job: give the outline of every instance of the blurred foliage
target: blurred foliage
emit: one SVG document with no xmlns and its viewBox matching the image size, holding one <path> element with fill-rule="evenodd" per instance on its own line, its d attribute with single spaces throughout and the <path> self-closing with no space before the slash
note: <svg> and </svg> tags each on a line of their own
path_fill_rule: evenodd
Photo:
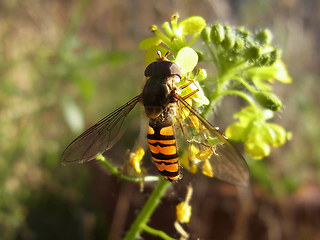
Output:
<svg viewBox="0 0 320 240">
<path fill-rule="evenodd" d="M 50 239 L 57 239 L 56 234 L 81 238 L 106 239 L 111 220 L 104 214 L 92 195 L 92 175 L 87 167 L 62 168 L 59 164 L 60 155 L 66 145 L 81 129 L 85 123 L 92 123 L 139 91 L 142 81 L 143 63 L 134 51 L 139 41 L 148 34 L 147 28 L 150 23 L 161 22 L 177 10 L 183 15 L 202 15 L 210 22 L 228 22 L 244 25 L 251 29 L 268 26 L 273 32 L 277 43 L 283 50 L 283 59 L 294 79 L 290 92 L 277 83 L 274 89 L 281 98 L 284 108 L 285 119 L 275 115 L 277 122 L 293 132 L 294 138 L 282 148 L 274 152 L 264 161 L 249 161 L 252 175 L 266 191 L 284 198 L 308 188 L 310 184 L 319 184 L 320 177 L 319 124 L 319 56 L 317 52 L 319 36 L 318 26 L 319 18 L 317 1 L 211 1 L 192 1 L 185 3 L 166 1 L 139 2 L 135 1 L 16 1 L 2 0 L 0 4 L 0 124 L 0 230 L 2 239 Z M 303 234 L 312 234 L 311 228 L 304 222 L 301 228 L 294 226 L 279 226 L 279 230 L 295 234 L 296 239 L 300 237 L 296 231 L 303 229 Z M 230 122 L 233 105 L 226 103 L 222 108 L 226 113 L 224 118 L 221 110 L 217 113 L 219 123 Z M 196 190 L 201 191 L 208 185 L 202 180 Z M 202 233 L 211 230 L 202 222 Z M 293 215 L 284 215 L 284 222 Z M 201 212 L 208 214 L 210 209 Z M 307 206 L 311 206 L 304 197 Z M 168 5 L 173 10 L 168 12 Z M 109 49 L 123 49 L 118 51 Z M 259 79 L 254 83 L 259 84 Z"/>
<path fill-rule="evenodd" d="M 8 27 L 11 22 L 1 22 L 0 26 L 1 30 L 0 35 L 5 44 L 1 47 L 2 56 L 0 60 L 1 78 L 1 88 L 0 97 L 1 107 L 0 122 L 1 126 L 0 139 L 0 161 L 1 165 L 0 172 L 1 177 L 0 186 L 1 191 L 0 212 L 0 228 L 2 239 L 13 239 L 18 232 L 23 240 L 35 231 L 39 234 L 38 238 L 47 238 L 52 232 L 51 239 L 57 239 L 60 231 L 66 236 L 75 237 L 74 232 L 75 227 L 80 230 L 77 234 L 83 237 L 85 229 L 84 224 L 86 212 L 79 212 L 83 193 L 90 191 L 86 186 L 90 181 L 88 173 L 83 169 L 62 169 L 59 163 L 60 154 L 66 141 L 61 141 L 62 137 L 71 132 L 78 133 L 84 130 L 84 116 L 78 102 L 87 103 L 92 103 L 100 83 L 106 82 L 110 74 L 110 69 L 117 69 L 123 67 L 126 61 L 132 57 L 133 53 L 117 51 L 107 51 L 99 47 L 88 46 L 78 35 L 76 31 L 83 16 L 83 11 L 86 6 L 86 1 L 81 1 L 75 8 L 65 32 L 53 39 L 38 35 L 41 39 L 26 38 L 15 39 L 17 33 Z M 11 10 L 19 12 L 21 8 L 17 6 Z M 53 222 L 58 228 L 50 230 Z M 77 225 L 69 229 L 71 223 Z M 62 216 L 69 216 L 68 220 Z M 65 219 L 64 223 L 59 220 Z"/>
</svg>

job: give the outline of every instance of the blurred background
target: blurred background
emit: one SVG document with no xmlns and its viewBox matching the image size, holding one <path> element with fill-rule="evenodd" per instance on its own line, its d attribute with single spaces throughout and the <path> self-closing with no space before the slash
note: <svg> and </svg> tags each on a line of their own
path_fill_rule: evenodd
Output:
<svg viewBox="0 0 320 240">
<path fill-rule="evenodd" d="M 182 19 L 192 15 L 201 15 L 209 24 L 216 23 L 247 26 L 252 32 L 268 27 L 274 34 L 273 44 L 282 49 L 283 59 L 293 80 L 291 85 L 275 84 L 275 91 L 283 101 L 285 107 L 274 120 L 293 133 L 293 139 L 284 146 L 273 150 L 269 158 L 257 161 L 248 160 L 253 173 L 253 184 L 252 193 L 240 192 L 233 186 L 204 177 L 193 178 L 194 193 L 191 203 L 193 210 L 191 221 L 185 228 L 191 235 L 191 239 L 268 239 L 272 240 L 289 239 L 320 239 L 320 137 L 319 116 L 320 16 L 320 2 L 316 0 L 271 0 L 170 0 L 122 0 L 68 1 L 56 0 L 22 1 L 0 0 L 0 190 L 0 234 L 2 239 L 121 239 L 154 187 L 146 185 L 144 192 L 140 192 L 140 185 L 119 180 L 107 173 L 95 161 L 84 165 L 60 166 L 59 159 L 64 148 L 82 131 L 111 111 L 138 94 L 143 86 L 144 52 L 138 49 L 139 42 L 150 35 L 149 26 L 155 24 L 159 26 L 165 21 L 169 21 L 172 14 L 178 12 Z M 172 226 L 175 219 L 175 205 L 184 199 L 186 188 L 184 180 L 173 186 L 152 217 L 148 225 L 163 230 L 173 237 L 179 237 Z M 215 124 L 223 128 L 232 122 L 232 113 L 221 108 L 216 111 Z M 139 122 L 140 109 L 130 114 L 130 120 Z M 121 143 L 129 148 L 135 142 L 131 137 Z M 239 99 L 233 98 L 226 103 L 231 106 Z M 116 156 L 124 154 L 115 148 L 112 153 Z M 144 239 L 157 239 L 144 234 Z M 190 177 L 185 173 L 186 182 Z"/>
</svg>

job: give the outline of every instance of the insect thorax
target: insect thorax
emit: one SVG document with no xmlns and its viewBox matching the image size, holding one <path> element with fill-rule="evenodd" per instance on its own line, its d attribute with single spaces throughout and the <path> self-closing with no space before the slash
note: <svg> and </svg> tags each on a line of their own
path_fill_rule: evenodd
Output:
<svg viewBox="0 0 320 240">
<path fill-rule="evenodd" d="M 181 77 L 181 73 L 179 67 L 174 63 L 161 58 L 147 66 L 145 73 L 147 80 L 142 92 L 142 102 L 145 108 L 145 111 L 148 117 L 153 119 L 158 117 L 162 112 L 169 104 L 174 102 L 174 97 L 176 89 L 175 83 L 179 81 Z"/>
</svg>

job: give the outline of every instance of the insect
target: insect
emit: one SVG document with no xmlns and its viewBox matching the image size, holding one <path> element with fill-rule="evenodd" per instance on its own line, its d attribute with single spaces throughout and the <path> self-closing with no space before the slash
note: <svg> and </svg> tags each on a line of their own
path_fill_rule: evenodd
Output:
<svg viewBox="0 0 320 240">
<path fill-rule="evenodd" d="M 179 154 L 176 137 L 179 135 L 182 139 L 182 149 L 189 149 L 182 153 L 188 160 L 201 165 L 206 165 L 210 172 L 209 174 L 227 182 L 239 185 L 247 185 L 249 178 L 249 173 L 247 165 L 244 159 L 222 134 L 196 111 L 187 101 L 188 98 L 197 92 L 197 89 L 184 96 L 180 95 L 181 90 L 193 82 L 191 82 L 179 88 L 177 84 L 181 79 L 181 70 L 175 63 L 167 59 L 168 53 L 163 57 L 158 52 L 159 58 L 147 66 L 144 73 L 147 79 L 141 94 L 135 97 L 102 119 L 79 136 L 73 141 L 69 145 L 62 154 L 61 160 L 63 164 L 74 162 L 82 163 L 95 159 L 96 154 L 105 152 L 113 146 L 118 139 L 119 132 L 124 120 L 131 110 L 140 102 L 144 107 L 146 115 L 150 119 L 147 132 L 147 138 L 152 158 L 155 165 L 158 170 L 163 177 L 170 181 L 175 181 L 182 177 L 179 161 Z M 186 154 L 189 150 L 190 154 Z"/>
</svg>

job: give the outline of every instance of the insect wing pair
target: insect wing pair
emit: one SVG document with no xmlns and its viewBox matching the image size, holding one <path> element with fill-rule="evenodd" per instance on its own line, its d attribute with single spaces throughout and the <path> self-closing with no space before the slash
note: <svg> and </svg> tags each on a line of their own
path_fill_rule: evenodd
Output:
<svg viewBox="0 0 320 240">
<path fill-rule="evenodd" d="M 188 162 L 201 165 L 206 164 L 210 164 L 211 169 L 214 176 L 224 181 L 238 185 L 247 185 L 249 177 L 247 164 L 241 155 L 237 151 L 219 131 L 206 120 L 199 115 L 196 110 L 190 107 L 188 103 L 179 96 L 178 101 L 179 104 L 175 118 L 176 119 L 175 130 L 181 137 L 178 142 L 183 150 Z M 95 159 L 96 153 L 102 153 L 111 148 L 118 139 L 120 130 L 125 118 L 129 113 L 141 100 L 141 96 L 137 96 L 125 104 L 102 119 L 79 136 L 67 147 L 63 154 L 61 159 L 63 164 L 75 162 L 83 163 Z M 204 153 L 209 152 L 207 159 L 191 159 L 196 153 L 192 152 L 192 147 L 197 151 Z M 187 112 L 189 116 L 183 116 Z"/>
<path fill-rule="evenodd" d="M 147 108 L 147 104 L 148 100 L 143 99 L 144 93 L 137 96 L 102 119 L 83 133 L 72 142 L 69 145 L 62 154 L 61 160 L 63 164 L 75 162 L 83 163 L 94 159 L 98 153 L 103 153 L 111 148 L 118 140 L 121 127 L 126 117 L 136 105 L 140 102 L 144 104 L 147 115 L 150 114 L 155 115 L 150 120 L 147 137 L 152 157 L 155 164 L 160 173 L 169 181 L 174 181 L 180 179 L 180 165 L 179 161 L 183 161 L 183 165 L 193 171 L 200 168 L 204 174 L 213 177 L 213 176 L 230 183 L 238 185 L 247 185 L 249 180 L 249 174 L 247 165 L 244 159 L 222 134 L 206 120 L 179 95 L 174 84 L 168 82 L 173 75 L 180 78 L 176 65 L 165 58 L 160 57 L 157 61 L 149 65 L 151 68 L 147 67 L 145 75 L 148 77 L 148 70 L 154 74 L 148 79 L 156 82 L 155 86 L 162 88 L 161 92 L 160 102 L 168 102 L 153 108 Z M 163 89 L 168 89 L 168 92 L 163 93 Z M 158 71 L 164 67 L 165 71 Z M 159 109 L 163 109 L 155 116 Z M 176 143 L 176 137 L 180 138 Z M 177 149 L 177 142 L 179 146 Z"/>
</svg>

